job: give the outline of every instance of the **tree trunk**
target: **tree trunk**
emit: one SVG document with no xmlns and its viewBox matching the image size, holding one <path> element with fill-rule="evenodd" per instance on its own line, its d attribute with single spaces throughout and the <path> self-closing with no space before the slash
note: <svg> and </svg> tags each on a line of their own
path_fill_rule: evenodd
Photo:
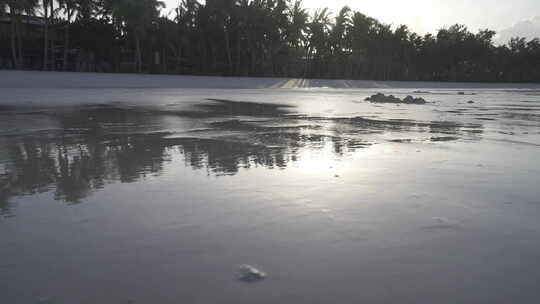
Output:
<svg viewBox="0 0 540 304">
<path fill-rule="evenodd" d="M 17 41 L 17 45 L 18 69 L 20 69 L 24 67 L 24 59 L 22 49 L 22 44 L 21 23 L 20 15 L 19 18 L 17 18 L 15 30 L 16 30 Z"/>
<path fill-rule="evenodd" d="M 11 29 L 11 44 L 12 56 L 13 64 L 16 69 L 19 69 L 20 67 L 17 51 L 16 42 L 17 37 L 16 30 L 16 25 L 15 14 L 13 6 L 13 1 L 10 6 Z"/>
<path fill-rule="evenodd" d="M 212 40 L 211 39 L 209 44 L 210 48 L 210 53 L 212 65 L 211 66 L 211 73 L 216 74 L 217 70 L 217 60 L 216 49 Z"/>
<path fill-rule="evenodd" d="M 174 69 L 173 69 L 175 73 L 179 73 L 180 72 L 180 68 L 179 68 L 181 60 L 181 46 L 176 49 L 176 47 L 174 44 L 170 43 L 169 42 L 168 49 L 164 50 L 164 53 L 168 51 L 172 52 L 172 55 L 175 59 L 174 65 Z"/>
<path fill-rule="evenodd" d="M 228 63 L 229 69 L 229 73 L 232 74 L 233 72 L 232 57 L 231 53 L 230 40 L 228 30 L 227 31 L 225 28 L 224 33 L 226 48 L 226 52 Z"/>
<path fill-rule="evenodd" d="M 308 76 L 309 75 L 310 77 L 310 73 L 312 64 L 312 50 L 311 46 L 308 46 L 306 49 L 306 57 L 304 67 L 303 76 L 304 78 Z"/>
<path fill-rule="evenodd" d="M 137 33 L 135 34 L 136 46 L 136 53 L 137 71 L 138 73 L 142 73 L 142 58 L 140 42 L 139 34 Z"/>
<path fill-rule="evenodd" d="M 50 40 L 49 39 L 51 53 L 49 58 L 51 63 L 51 70 L 55 70 L 55 46 L 54 41 Z M 53 0 L 49 0 L 50 10 L 49 9 L 50 13 L 49 15 L 50 19 L 49 23 L 51 26 L 54 22 L 54 2 Z"/>
<path fill-rule="evenodd" d="M 239 76 L 241 73 L 241 38 L 240 34 L 238 34 L 237 41 L 237 45 L 236 49 L 237 53 L 236 60 L 236 76 Z"/>
<path fill-rule="evenodd" d="M 70 16 L 69 12 L 68 15 L 68 19 L 65 28 L 65 32 L 64 34 L 65 38 L 64 45 L 63 64 L 63 71 L 67 71 L 68 65 L 69 41 L 70 37 Z"/>
<path fill-rule="evenodd" d="M 48 8 L 49 10 L 48 2 L 47 0 L 43 0 L 44 18 L 45 23 L 44 28 L 44 48 L 43 65 L 43 69 L 44 71 L 48 70 L 48 54 L 49 34 L 49 25 Z"/>
<path fill-rule="evenodd" d="M 256 58 L 255 57 L 255 48 L 253 42 L 252 36 L 253 35 L 249 34 L 247 36 L 247 48 L 249 55 L 249 73 L 252 75 L 256 74 L 255 73 Z"/>
<path fill-rule="evenodd" d="M 51 65 L 51 70 L 54 71 L 56 70 L 56 45 L 54 40 L 50 40 L 51 47 L 50 45 L 51 53 L 50 57 Z"/>
<path fill-rule="evenodd" d="M 208 52 L 206 46 L 203 41 L 205 40 L 201 39 L 200 38 L 199 47 L 199 53 L 203 55 L 199 57 L 199 64 L 200 66 L 199 71 L 203 73 L 206 73 L 207 71 L 207 67 L 206 65 L 208 56 Z"/>
<path fill-rule="evenodd" d="M 181 45 L 178 50 L 178 63 L 177 70 L 181 72 L 182 72 L 182 62 L 183 50 Z"/>
<path fill-rule="evenodd" d="M 167 72 L 167 55 L 166 50 L 164 47 L 161 52 L 162 56 L 161 60 L 162 72 L 162 73 L 166 74 Z"/>
</svg>

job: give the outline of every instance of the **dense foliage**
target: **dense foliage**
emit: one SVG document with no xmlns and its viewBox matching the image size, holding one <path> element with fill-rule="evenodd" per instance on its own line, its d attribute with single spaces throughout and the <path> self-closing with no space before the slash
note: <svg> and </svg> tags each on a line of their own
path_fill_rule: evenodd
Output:
<svg viewBox="0 0 540 304">
<path fill-rule="evenodd" d="M 161 1 L 151 0 L 0 0 L 0 5 L 5 14 L 11 14 L 13 20 L 11 46 L 14 66 L 22 68 L 25 49 L 17 21 L 25 14 L 38 14 L 45 18 L 47 27 L 61 26 L 64 34 L 63 43 L 64 52 L 62 70 L 124 71 L 128 69 L 141 72 L 217 75 L 266 76 L 395 80 L 478 81 L 540 82 L 540 39 L 513 38 L 507 45 L 497 46 L 493 41 L 496 32 L 486 29 L 473 34 L 464 25 L 454 25 L 424 36 L 413 33 L 404 25 L 394 28 L 375 19 L 345 7 L 334 15 L 325 8 L 310 13 L 299 0 L 182 0 L 176 9 L 165 9 Z M 55 69 L 59 67 L 50 64 L 47 29 L 42 39 L 43 69 Z"/>
</svg>

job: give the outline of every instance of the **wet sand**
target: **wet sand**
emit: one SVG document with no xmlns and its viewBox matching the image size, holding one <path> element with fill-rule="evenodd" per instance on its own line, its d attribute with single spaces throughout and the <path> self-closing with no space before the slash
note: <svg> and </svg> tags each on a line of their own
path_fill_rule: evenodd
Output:
<svg viewBox="0 0 540 304">
<path fill-rule="evenodd" d="M 97 79 L 121 79 L 122 75 L 1 73 L 0 80 L 20 78 L 30 80 L 19 85 L 13 80 L 0 84 L 0 296 L 4 303 L 447 303 L 532 303 L 540 301 L 540 246 L 536 240 L 540 238 L 540 92 L 536 85 L 485 85 L 365 82 L 346 88 L 322 81 L 305 86 L 276 86 L 272 79 L 246 79 L 242 88 L 237 81 L 218 78 L 197 78 L 167 76 L 151 78 L 154 83 L 167 79 L 161 86 L 146 87 L 132 80 L 121 83 Z M 401 98 L 410 95 L 427 99 L 427 105 L 371 104 L 363 99 L 379 92 Z M 241 280 L 238 275 L 240 265 L 251 265 L 264 274 L 264 280 Z"/>
</svg>

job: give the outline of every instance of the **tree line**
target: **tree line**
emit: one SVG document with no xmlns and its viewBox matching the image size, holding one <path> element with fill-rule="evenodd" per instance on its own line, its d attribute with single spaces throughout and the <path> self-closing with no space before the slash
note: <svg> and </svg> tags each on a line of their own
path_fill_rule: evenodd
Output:
<svg viewBox="0 0 540 304">
<path fill-rule="evenodd" d="M 540 82 L 540 40 L 515 37 L 505 45 L 494 44 L 495 31 L 487 29 L 473 33 L 463 25 L 458 24 L 443 28 L 434 34 L 419 35 L 413 32 L 405 25 L 394 27 L 346 7 L 334 14 L 327 9 L 319 9 L 312 12 L 302 6 L 301 0 L 181 0 L 176 8 L 165 8 L 164 3 L 156 0 L 0 0 L 0 13 L 11 18 L 9 46 L 13 68 L 29 68 L 25 61 L 25 52 L 39 46 L 40 69 L 116 72 L 126 71 L 204 75 L 243 76 L 267 76 L 393 80 L 523 82 Z M 23 19 L 29 16 L 39 16 L 43 23 L 40 37 L 31 36 L 23 28 L 29 26 Z M 55 34 L 61 36 L 61 46 L 50 47 L 55 43 L 51 37 L 53 29 Z"/>
</svg>

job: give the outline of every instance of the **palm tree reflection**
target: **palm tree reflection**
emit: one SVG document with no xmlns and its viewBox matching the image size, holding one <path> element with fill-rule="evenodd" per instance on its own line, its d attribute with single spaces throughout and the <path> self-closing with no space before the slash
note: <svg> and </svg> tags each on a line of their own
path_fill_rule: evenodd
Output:
<svg viewBox="0 0 540 304">
<path fill-rule="evenodd" d="M 457 134 L 473 127 L 447 124 L 382 121 L 359 119 L 334 119 L 331 124 L 339 126 L 339 132 L 321 126 L 329 121 L 325 118 L 300 118 L 288 115 L 287 110 L 278 105 L 258 105 L 236 102 L 216 101 L 211 105 L 199 106 L 200 111 L 166 112 L 167 116 L 175 115 L 183 119 L 220 118 L 220 121 L 209 122 L 203 134 L 192 131 L 190 137 L 174 138 L 163 123 L 161 111 L 143 110 L 104 106 L 49 113 L 60 125 L 57 131 L 49 131 L 46 137 L 31 132 L 13 136 L 0 137 L 0 163 L 4 165 L 0 175 L 0 212 L 5 215 L 12 215 L 11 198 L 52 191 L 55 199 L 70 204 L 78 204 L 93 192 L 103 188 L 110 182 L 132 183 L 151 175 L 160 175 L 176 155 L 181 155 L 186 165 L 195 170 L 206 170 L 208 174 L 223 175 L 235 175 L 242 169 L 257 167 L 281 169 L 300 159 L 302 150 L 328 149 L 337 157 L 370 145 L 358 136 L 364 134 L 399 128 L 414 128 L 428 132 L 439 132 Z M 264 121 L 231 119 L 246 116 L 264 118 Z"/>
</svg>

